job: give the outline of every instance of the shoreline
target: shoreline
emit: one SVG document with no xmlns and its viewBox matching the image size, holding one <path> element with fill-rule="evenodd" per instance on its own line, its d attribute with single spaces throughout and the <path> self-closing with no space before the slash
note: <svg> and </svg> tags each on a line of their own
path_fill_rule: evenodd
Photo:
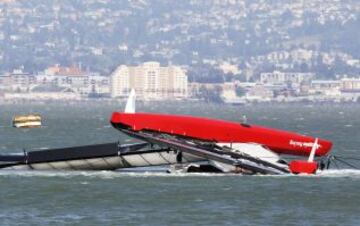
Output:
<svg viewBox="0 0 360 226">
<path fill-rule="evenodd" d="M 175 103 L 198 104 L 205 104 L 227 106 L 237 107 L 252 105 L 309 105 L 315 104 L 326 105 L 330 104 L 333 105 L 359 105 L 360 101 L 349 101 L 327 100 L 323 100 L 319 101 L 313 100 L 302 100 L 280 101 L 276 100 L 258 101 L 250 101 L 239 104 L 228 103 L 222 102 L 214 102 L 202 100 L 187 99 L 189 100 L 136 100 L 140 104 L 145 104 L 143 105 L 152 104 L 156 105 L 158 104 Z M 83 104 L 101 104 L 112 105 L 125 104 L 127 99 L 112 99 L 108 98 L 94 99 L 89 99 L 73 99 L 69 100 L 65 99 L 46 99 L 42 100 L 30 99 L 0 99 L 0 105 L 9 105 L 32 104 L 42 105 L 51 104 L 60 104 L 64 105 Z"/>
</svg>

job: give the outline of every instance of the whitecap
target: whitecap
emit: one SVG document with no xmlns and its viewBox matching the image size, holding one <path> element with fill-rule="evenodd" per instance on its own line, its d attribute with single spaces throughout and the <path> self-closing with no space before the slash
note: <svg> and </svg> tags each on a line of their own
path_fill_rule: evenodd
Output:
<svg viewBox="0 0 360 226">
<path fill-rule="evenodd" d="M 328 170 L 320 171 L 315 175 L 322 177 L 345 177 L 360 178 L 360 170 L 352 169 L 332 169 Z"/>
<path fill-rule="evenodd" d="M 156 171 L 128 171 L 124 172 L 118 171 L 68 171 L 34 170 L 0 170 L 0 177 L 50 177 L 68 178 L 81 177 L 88 178 L 111 179 L 127 177 L 141 178 L 154 177 L 230 177 L 235 176 L 239 177 L 244 175 L 238 174 L 226 174 L 204 173 L 183 173 L 181 172 L 171 173 Z M 265 177 L 283 178 L 292 177 L 306 177 L 310 178 L 323 177 L 345 177 L 360 178 L 360 170 L 348 169 L 331 169 L 329 170 L 319 171 L 315 174 L 300 174 L 296 175 L 294 174 L 272 175 L 253 175 L 252 177 L 260 178 Z M 84 181 L 80 183 L 85 185 L 89 183 L 88 181 Z"/>
<path fill-rule="evenodd" d="M 199 177 L 228 176 L 232 176 L 236 174 L 225 174 L 203 173 L 171 173 L 163 172 L 155 171 L 157 172 L 147 171 L 135 171 L 131 172 L 111 171 L 65 171 L 58 170 L 60 171 L 42 170 L 0 170 L 0 177 L 53 177 L 66 178 L 83 177 L 90 178 L 111 179 L 125 177 Z"/>
</svg>

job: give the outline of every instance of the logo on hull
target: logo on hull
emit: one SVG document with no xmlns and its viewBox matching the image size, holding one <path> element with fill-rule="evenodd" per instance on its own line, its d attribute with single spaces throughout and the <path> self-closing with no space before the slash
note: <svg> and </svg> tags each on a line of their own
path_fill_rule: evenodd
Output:
<svg viewBox="0 0 360 226">
<path fill-rule="evenodd" d="M 290 140 L 289 144 L 294 147 L 307 148 L 312 148 L 314 146 L 314 142 L 302 142 L 298 141 Z M 320 143 L 319 145 L 318 143 L 316 149 L 321 147 Z"/>
</svg>

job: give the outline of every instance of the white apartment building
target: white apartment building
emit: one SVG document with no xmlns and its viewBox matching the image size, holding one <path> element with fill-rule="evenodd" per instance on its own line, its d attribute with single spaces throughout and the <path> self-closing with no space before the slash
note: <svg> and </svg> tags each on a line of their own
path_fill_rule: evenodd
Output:
<svg viewBox="0 0 360 226">
<path fill-rule="evenodd" d="M 12 72 L 7 74 L 1 75 L 0 76 L 0 90 L 14 92 L 27 92 L 33 88 L 36 84 L 37 81 L 36 76 L 24 72 L 20 69 L 16 69 Z"/>
<path fill-rule="evenodd" d="M 261 73 L 260 75 L 260 79 L 261 83 L 268 84 L 274 84 L 290 82 L 293 83 L 298 83 L 298 84 L 304 81 L 308 81 L 312 79 L 314 77 L 314 73 L 310 73 L 292 72 L 288 72 L 272 71 L 274 72 L 266 73 Z"/>
<path fill-rule="evenodd" d="M 188 95 L 188 84 L 186 72 L 178 66 L 173 66 L 161 67 L 159 62 L 145 62 L 144 64 L 137 66 L 132 66 L 120 65 L 111 75 L 111 96 L 115 98 L 118 97 L 127 97 L 131 89 L 135 89 L 138 98 L 147 100 L 150 99 L 156 100 L 169 99 L 185 99 Z"/>
<path fill-rule="evenodd" d="M 341 90 L 344 92 L 360 92 L 360 79 L 358 78 L 344 78 L 342 79 L 341 80 Z"/>
</svg>

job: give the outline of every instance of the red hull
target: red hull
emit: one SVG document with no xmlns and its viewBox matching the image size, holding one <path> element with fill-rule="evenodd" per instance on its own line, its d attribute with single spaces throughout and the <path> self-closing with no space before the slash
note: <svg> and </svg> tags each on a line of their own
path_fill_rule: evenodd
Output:
<svg viewBox="0 0 360 226">
<path fill-rule="evenodd" d="M 150 130 L 165 133 L 184 136 L 203 140 L 226 143 L 255 143 L 265 145 L 273 151 L 280 154 L 285 154 L 307 156 L 309 155 L 315 138 L 290 132 L 253 125 L 250 126 L 234 122 L 187 116 L 140 113 L 132 114 L 115 112 L 112 116 L 111 123 L 116 127 L 124 128 L 125 127 L 130 128 L 135 131 L 146 130 Z M 320 139 L 318 140 L 319 147 L 316 152 L 316 156 L 321 156 L 326 155 L 330 150 L 333 144 L 329 141 Z"/>
<path fill-rule="evenodd" d="M 294 174 L 302 174 L 300 173 L 307 174 L 315 174 L 317 170 L 318 166 L 319 165 L 315 162 L 309 162 L 302 160 L 293 160 L 295 161 L 291 161 L 289 165 L 290 171 Z"/>
</svg>

